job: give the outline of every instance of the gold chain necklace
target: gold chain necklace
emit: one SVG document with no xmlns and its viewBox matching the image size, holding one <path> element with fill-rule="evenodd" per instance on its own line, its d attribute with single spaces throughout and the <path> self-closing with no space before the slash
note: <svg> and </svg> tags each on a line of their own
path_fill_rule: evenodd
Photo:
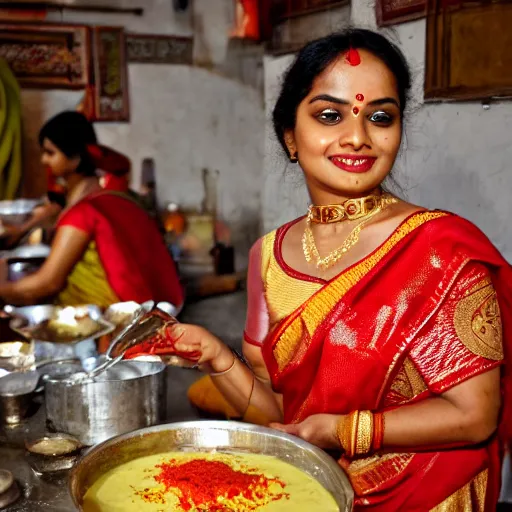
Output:
<svg viewBox="0 0 512 512">
<path fill-rule="evenodd" d="M 306 221 L 306 227 L 302 239 L 302 243 L 304 255 L 307 262 L 315 261 L 317 268 L 325 270 L 331 267 L 339 261 L 350 249 L 356 245 L 359 240 L 359 235 L 365 224 L 380 212 L 390 205 L 398 202 L 398 199 L 388 194 L 383 194 L 382 199 L 379 206 L 375 208 L 362 219 L 349 234 L 341 246 L 331 252 L 323 258 L 319 254 L 311 227 L 311 219 L 308 217 Z"/>
</svg>

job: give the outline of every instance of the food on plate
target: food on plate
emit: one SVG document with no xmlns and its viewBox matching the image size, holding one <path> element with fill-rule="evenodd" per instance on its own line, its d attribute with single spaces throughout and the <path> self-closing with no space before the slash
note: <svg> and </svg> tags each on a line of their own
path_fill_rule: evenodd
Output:
<svg viewBox="0 0 512 512">
<path fill-rule="evenodd" d="M 102 325 L 90 317 L 88 310 L 84 308 L 67 307 L 60 309 L 56 309 L 53 317 L 42 323 L 32 334 L 36 338 L 43 340 L 61 342 L 67 342 L 82 338 L 86 338 L 98 332 L 102 329 Z"/>
<path fill-rule="evenodd" d="M 332 512 L 339 510 L 334 498 L 318 481 L 290 464 L 269 455 L 252 454 L 202 453 L 186 452 L 171 452 L 135 459 L 110 470 L 96 481 L 87 491 L 84 497 L 83 512 L 155 512 L 159 511 L 172 512 L 227 512 L 248 511 L 263 512 L 309 512 L 313 510 Z"/>
</svg>

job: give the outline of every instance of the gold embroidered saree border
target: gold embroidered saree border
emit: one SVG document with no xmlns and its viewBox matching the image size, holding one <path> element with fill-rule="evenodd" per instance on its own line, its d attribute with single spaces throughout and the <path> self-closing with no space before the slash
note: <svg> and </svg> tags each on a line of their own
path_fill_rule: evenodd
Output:
<svg viewBox="0 0 512 512">
<path fill-rule="evenodd" d="M 273 354 L 278 366 L 278 370 L 282 371 L 291 361 L 301 340 L 304 326 L 310 333 L 314 333 L 326 317 L 346 293 L 375 267 L 403 238 L 422 225 L 429 221 L 448 215 L 444 212 L 431 212 L 427 211 L 414 214 L 404 221 L 383 244 L 370 255 L 341 274 L 321 289 L 304 304 L 281 325 L 276 333 L 276 340 L 273 350 Z"/>
<path fill-rule="evenodd" d="M 383 455 L 376 455 L 363 459 L 350 462 L 342 458 L 340 464 L 344 468 L 355 491 L 358 496 L 363 496 L 373 492 L 384 484 L 404 471 L 413 459 L 414 454 L 405 453 L 401 454 L 392 453 Z"/>
<path fill-rule="evenodd" d="M 480 473 L 468 483 L 458 490 L 437 506 L 430 510 L 430 512 L 484 512 L 488 478 L 488 470 L 486 469 Z"/>
</svg>

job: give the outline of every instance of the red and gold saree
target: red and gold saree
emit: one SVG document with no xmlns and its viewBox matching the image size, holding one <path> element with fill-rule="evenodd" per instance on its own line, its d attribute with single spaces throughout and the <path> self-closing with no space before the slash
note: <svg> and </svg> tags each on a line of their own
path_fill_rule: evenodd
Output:
<svg viewBox="0 0 512 512">
<path fill-rule="evenodd" d="M 502 333 L 505 340 L 511 325 L 511 268 L 484 235 L 472 224 L 452 214 L 437 211 L 416 213 L 405 220 L 382 245 L 370 255 L 327 282 L 295 272 L 282 260 L 280 246 L 288 225 L 263 238 L 251 253 L 251 268 L 259 260 L 260 280 L 252 278 L 249 300 L 249 314 L 245 337 L 247 342 L 261 345 L 274 390 L 283 395 L 284 423 L 297 422 L 317 413 L 346 414 L 355 410 L 383 411 L 438 395 L 465 380 L 503 364 Z M 500 439 L 496 436 L 483 446 L 426 452 L 419 447 L 417 452 L 377 455 L 355 460 L 340 457 L 340 463 L 347 473 L 356 492 L 356 510 L 394 511 L 494 511 L 499 489 L 501 458 Z"/>
</svg>

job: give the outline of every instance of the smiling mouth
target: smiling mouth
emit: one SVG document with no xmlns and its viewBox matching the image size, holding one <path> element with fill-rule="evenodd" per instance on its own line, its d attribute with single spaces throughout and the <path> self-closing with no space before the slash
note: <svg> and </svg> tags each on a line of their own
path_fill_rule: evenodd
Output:
<svg viewBox="0 0 512 512">
<path fill-rule="evenodd" d="M 330 157 L 331 162 L 337 167 L 343 170 L 348 172 L 361 173 L 368 172 L 373 166 L 376 160 L 376 157 L 356 157 L 346 155 L 348 156 L 336 156 Z"/>
</svg>

